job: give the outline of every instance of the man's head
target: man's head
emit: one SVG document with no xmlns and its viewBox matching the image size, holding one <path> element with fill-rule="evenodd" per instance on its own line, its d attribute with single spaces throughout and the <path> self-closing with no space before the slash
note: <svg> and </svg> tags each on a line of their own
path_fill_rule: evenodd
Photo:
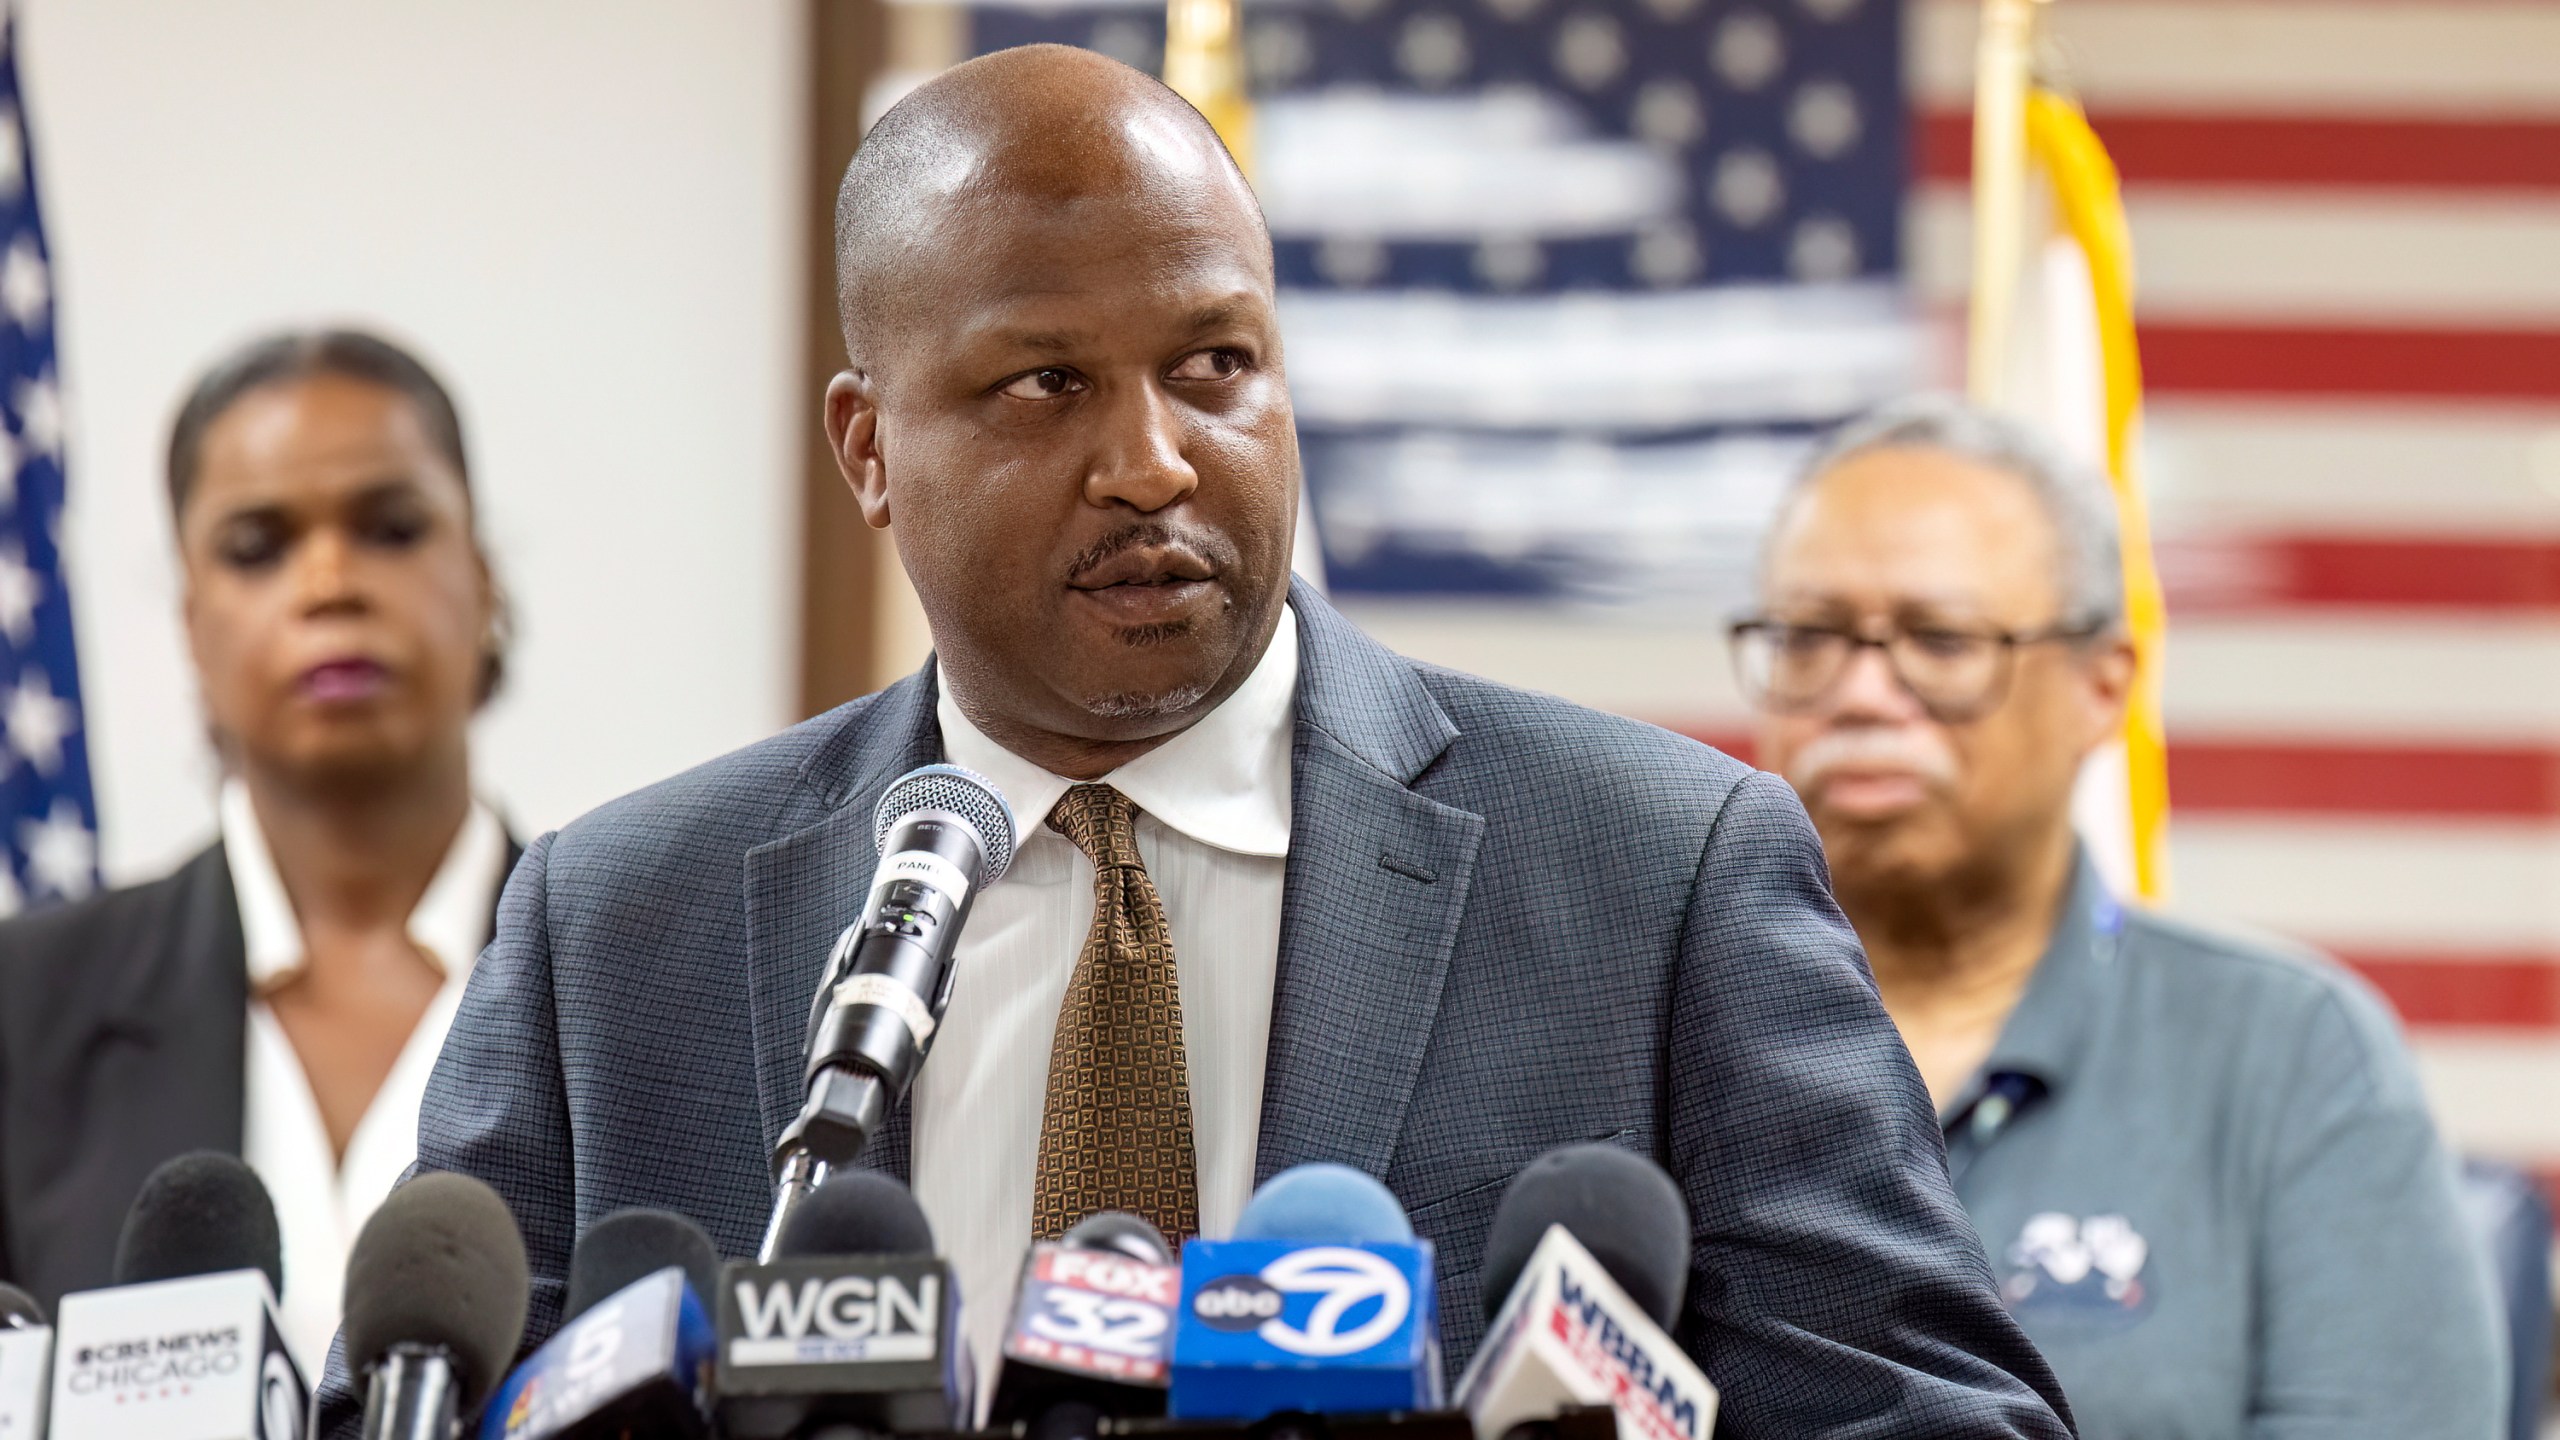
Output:
<svg viewBox="0 0 2560 1440">
<path fill-rule="evenodd" d="M 2020 866 L 2068 837 L 2070 795 L 2081 762 L 2119 723 L 2134 671 L 2125 635 L 2116 514 L 2103 481 L 2065 462 L 2018 424 L 1945 400 L 1903 402 L 1851 426 L 1808 468 L 1781 508 L 1763 556 L 1759 617 L 1736 629 L 1737 663 L 1763 714 L 1760 761 L 1794 783 L 1823 837 L 1839 891 L 1849 904 L 1887 906 L 1999 891 Z"/>
<path fill-rule="evenodd" d="M 1300 469 L 1275 317 L 1269 240 L 1251 192 L 1208 124 L 1176 95 L 1143 74 L 1083 50 L 1034 45 L 970 61 L 921 86 L 879 120 L 848 167 L 836 209 L 839 294 L 850 364 L 827 391 L 827 433 L 870 524 L 891 529 L 926 612 L 946 676 L 973 720 L 1002 743 L 1098 757 L 1124 754 L 1183 729 L 1241 683 L 1265 649 L 1285 594 Z"/>
</svg>

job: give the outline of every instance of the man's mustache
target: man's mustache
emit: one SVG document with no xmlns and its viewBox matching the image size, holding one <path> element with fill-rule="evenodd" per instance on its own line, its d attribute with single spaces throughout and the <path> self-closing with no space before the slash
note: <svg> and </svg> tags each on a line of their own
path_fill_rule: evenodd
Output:
<svg viewBox="0 0 2560 1440">
<path fill-rule="evenodd" d="M 1185 551 L 1208 563 L 1217 573 L 1224 574 L 1232 567 L 1235 550 L 1221 535 L 1191 527 L 1176 528 L 1155 520 L 1131 524 L 1099 538 L 1072 557 L 1064 571 L 1070 582 L 1134 548 L 1155 547 Z"/>
<path fill-rule="evenodd" d="M 1888 770 L 1912 774 L 1936 788 L 1952 788 L 1960 778 L 1954 757 L 1922 732 L 1900 727 L 1858 726 L 1825 731 L 1797 752 L 1785 772 L 1786 778 L 1802 792 L 1809 791 L 1841 769 L 1869 771 Z"/>
</svg>

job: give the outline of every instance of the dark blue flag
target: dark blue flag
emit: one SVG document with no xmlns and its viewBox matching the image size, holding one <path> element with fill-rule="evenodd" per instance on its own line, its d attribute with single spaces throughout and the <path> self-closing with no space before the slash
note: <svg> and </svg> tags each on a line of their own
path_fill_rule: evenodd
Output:
<svg viewBox="0 0 2560 1440">
<path fill-rule="evenodd" d="M 71 607 L 61 565 L 60 538 L 66 486 L 63 407 L 57 367 L 52 272 L 41 221 L 17 66 L 13 17 L 0 22 L 0 767 L 0 913 L 86 895 L 97 889 L 96 812 L 81 712 Z"/>
</svg>

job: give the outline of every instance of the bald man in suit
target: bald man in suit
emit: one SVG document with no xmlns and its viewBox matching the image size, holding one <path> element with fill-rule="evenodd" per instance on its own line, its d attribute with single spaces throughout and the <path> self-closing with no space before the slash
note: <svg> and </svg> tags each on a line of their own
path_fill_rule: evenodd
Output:
<svg viewBox="0 0 2560 1440">
<path fill-rule="evenodd" d="M 576 1231 L 628 1204 L 681 1209 L 735 1256 L 752 1253 L 769 1210 L 768 1147 L 800 1103 L 803 1026 L 824 955 L 868 884 L 872 806 L 907 768 L 946 758 L 991 774 L 1023 820 L 1017 871 L 978 897 L 934 1055 L 865 1158 L 914 1184 L 973 1298 L 1000 1297 L 1027 1241 L 1099 1203 L 1220 1234 L 1255 1182 L 1302 1160 L 1343 1160 L 1382 1178 L 1439 1248 L 1450 1364 L 1480 1339 L 1478 1279 L 1492 1209 L 1513 1173 L 1551 1146 L 1600 1139 L 1659 1159 L 1687 1197 L 1696 1250 L 1680 1337 L 1723 1392 L 1726 1434 L 2065 1436 L 2062 1396 L 2006 1312 L 1948 1180 L 1935 1117 L 1829 892 L 1818 840 L 1784 783 L 1668 733 L 1396 657 L 1288 576 L 1299 470 L 1265 228 L 1242 177 L 1201 117 L 1150 78 L 1086 52 L 1031 46 L 963 64 L 909 95 L 875 127 L 847 172 L 838 207 L 838 264 L 849 364 L 826 391 L 825 428 L 866 518 L 891 532 L 932 627 L 936 660 L 895 686 L 608 807 L 535 844 L 518 872 L 422 1121 L 422 1162 L 484 1177 L 515 1207 L 537 1275 L 530 1343 L 554 1325 Z M 1138 1092 L 1149 1118 L 1117 1149 L 1087 1096 Z"/>
</svg>

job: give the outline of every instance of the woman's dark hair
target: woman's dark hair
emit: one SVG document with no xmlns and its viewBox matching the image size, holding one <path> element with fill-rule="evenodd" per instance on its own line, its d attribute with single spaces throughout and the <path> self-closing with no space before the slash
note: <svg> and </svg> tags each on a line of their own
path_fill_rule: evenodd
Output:
<svg viewBox="0 0 2560 1440">
<path fill-rule="evenodd" d="M 173 523 L 182 520 L 198 479 L 205 435 L 218 420 L 252 391 L 323 377 L 338 377 L 376 385 L 404 398 L 416 414 L 430 446 L 451 465 L 468 498 L 471 486 L 461 423 L 450 393 L 422 361 L 403 347 L 374 334 L 350 328 L 292 329 L 257 338 L 224 355 L 202 373 L 180 408 L 171 429 L 165 479 Z M 510 624 L 504 593 L 499 591 L 478 694 L 483 704 L 496 693 L 502 678 Z M 481 551 L 475 505 L 471 544 Z"/>
<path fill-rule="evenodd" d="M 356 380 L 387 388 L 410 402 L 431 444 L 469 489 L 469 473 L 459 416 L 447 390 L 422 361 L 404 349 L 376 335 L 352 329 L 291 330 L 258 338 L 221 357 L 200 376 L 178 413 L 170 435 L 166 481 L 173 519 L 183 514 L 198 477 L 203 440 L 212 425 L 252 391 L 329 375 Z"/>
</svg>

